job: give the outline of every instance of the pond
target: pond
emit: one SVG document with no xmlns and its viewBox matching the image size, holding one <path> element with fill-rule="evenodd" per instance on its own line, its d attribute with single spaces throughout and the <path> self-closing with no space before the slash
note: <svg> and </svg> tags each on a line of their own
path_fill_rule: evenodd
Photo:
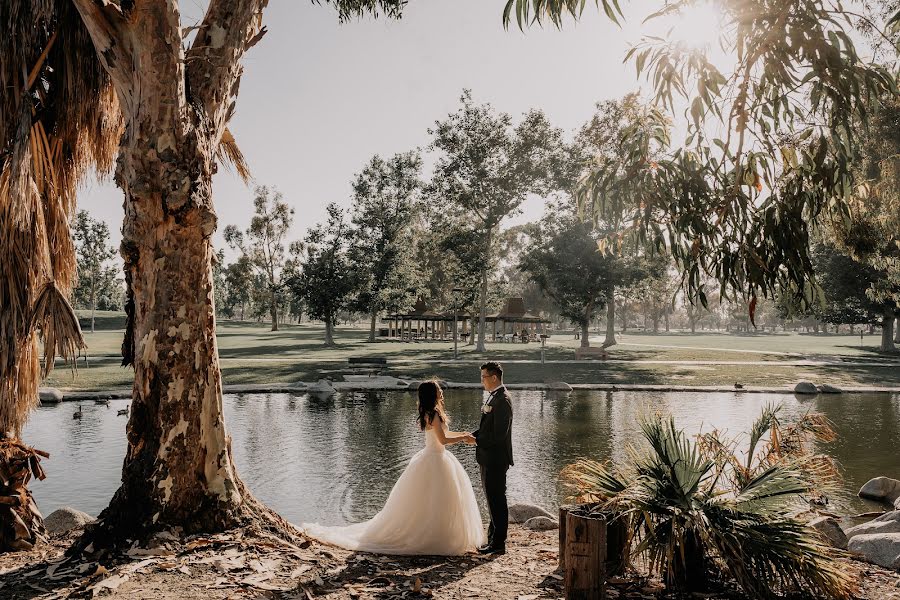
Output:
<svg viewBox="0 0 900 600">
<path fill-rule="evenodd" d="M 784 418 L 796 417 L 809 410 L 820 411 L 835 423 L 839 439 L 822 447 L 840 462 L 846 482 L 842 493 L 831 499 L 831 510 L 847 514 L 872 509 L 854 495 L 866 480 L 877 475 L 900 476 L 900 394 L 822 395 L 807 399 L 784 394 L 611 392 L 593 391 L 558 392 L 514 391 L 514 465 L 509 474 L 509 498 L 554 507 L 566 496 L 557 479 L 560 469 L 580 456 L 623 461 L 630 445 L 638 440 L 640 415 L 648 409 L 670 411 L 689 433 L 716 428 L 736 435 L 745 432 L 767 402 L 784 404 Z M 308 521 L 335 524 L 364 520 L 378 511 L 411 456 L 425 443 L 415 423 L 415 396 L 404 392 L 343 393 L 325 401 L 304 395 L 270 394 L 225 395 L 224 407 L 235 458 L 241 476 L 257 496 L 294 523 Z M 74 420 L 75 402 L 38 408 L 24 432 L 25 442 L 52 454 L 43 462 L 48 478 L 31 486 L 40 508 L 46 514 L 65 504 L 95 515 L 105 507 L 118 485 L 125 448 L 126 417 L 116 415 L 129 401 L 112 401 L 109 407 L 86 402 L 82 420 Z M 482 393 L 472 390 L 449 390 L 445 396 L 453 430 L 471 430 L 477 426 Z M 469 473 L 481 503 L 483 499 L 473 449 L 463 445 L 451 447 Z"/>
</svg>

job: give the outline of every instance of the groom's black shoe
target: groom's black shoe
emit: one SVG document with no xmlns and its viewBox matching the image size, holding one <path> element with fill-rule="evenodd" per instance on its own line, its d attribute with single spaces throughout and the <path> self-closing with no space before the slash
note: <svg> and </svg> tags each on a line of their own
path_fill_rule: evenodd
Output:
<svg viewBox="0 0 900 600">
<path fill-rule="evenodd" d="M 502 555 L 506 553 L 505 546 L 495 546 L 491 544 L 480 547 L 478 550 L 479 553 L 483 555 Z"/>
</svg>

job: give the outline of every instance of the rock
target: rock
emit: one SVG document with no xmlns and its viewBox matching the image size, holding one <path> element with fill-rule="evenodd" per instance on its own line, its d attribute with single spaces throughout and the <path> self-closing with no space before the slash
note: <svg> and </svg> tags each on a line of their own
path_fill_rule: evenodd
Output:
<svg viewBox="0 0 900 600">
<path fill-rule="evenodd" d="M 554 381 L 545 383 L 545 389 L 549 390 L 570 392 L 573 391 L 572 386 L 565 382 L 559 381 Z"/>
<path fill-rule="evenodd" d="M 39 398 L 41 403 L 50 404 L 60 403 L 63 399 L 63 393 L 59 390 L 55 388 L 44 387 L 39 389 Z"/>
<path fill-rule="evenodd" d="M 858 535 L 900 533 L 900 509 L 886 513 L 871 521 L 849 528 L 846 532 L 847 538 L 852 538 Z"/>
<path fill-rule="evenodd" d="M 551 518 L 543 516 L 537 516 L 531 518 L 524 522 L 523 526 L 528 529 L 539 531 L 546 531 L 560 528 L 557 521 Z"/>
<path fill-rule="evenodd" d="M 52 534 L 56 534 L 65 533 L 73 529 L 80 529 L 86 524 L 94 522 L 94 518 L 85 513 L 69 507 L 63 507 L 53 512 L 44 519 L 44 524 L 48 532 Z"/>
<path fill-rule="evenodd" d="M 845 550 L 847 549 L 848 537 L 841 528 L 836 518 L 822 516 L 815 519 L 809 522 L 808 526 L 818 532 L 833 547 Z"/>
<path fill-rule="evenodd" d="M 795 385 L 794 389 L 794 393 L 799 394 L 818 394 L 818 389 L 813 383 L 805 381 L 801 381 Z"/>
<path fill-rule="evenodd" d="M 554 515 L 540 507 L 535 505 L 523 503 L 516 503 L 508 506 L 509 514 L 509 523 L 522 524 L 532 518 L 541 516 L 553 519 Z"/>
<path fill-rule="evenodd" d="M 859 555 L 865 560 L 888 569 L 896 570 L 900 569 L 900 533 L 883 533 L 879 534 L 871 534 L 857 535 L 851 538 L 848 545 L 850 551 Z"/>
<path fill-rule="evenodd" d="M 862 486 L 858 493 L 859 497 L 877 501 L 892 505 L 899 510 L 898 503 L 900 499 L 900 481 L 886 477 L 877 477 L 870 480 Z"/>
<path fill-rule="evenodd" d="M 844 392 L 840 388 L 827 384 L 824 384 L 817 386 L 819 393 L 835 394 L 839 394 Z"/>
</svg>

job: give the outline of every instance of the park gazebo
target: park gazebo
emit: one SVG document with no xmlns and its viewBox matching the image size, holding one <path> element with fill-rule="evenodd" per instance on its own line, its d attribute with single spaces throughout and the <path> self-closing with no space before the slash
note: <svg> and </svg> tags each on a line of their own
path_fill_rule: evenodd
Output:
<svg viewBox="0 0 900 600">
<path fill-rule="evenodd" d="M 500 312 L 486 316 L 486 321 L 492 325 L 492 340 L 497 341 L 499 322 L 501 341 L 507 341 L 507 335 L 511 336 L 513 342 L 523 338 L 523 333 L 527 333 L 528 338 L 534 339 L 537 335 L 546 331 L 546 326 L 551 321 L 526 310 L 524 299 L 520 297 L 509 297 L 506 302 L 504 307 Z"/>
<path fill-rule="evenodd" d="M 454 319 L 453 313 L 440 313 L 433 310 L 427 305 L 424 299 L 420 297 L 410 312 L 389 314 L 382 320 L 388 324 L 388 337 L 408 341 L 430 339 L 437 339 L 444 340 L 449 335 L 452 339 L 452 323 Z M 457 318 L 459 322 L 467 322 L 470 317 L 464 314 L 459 314 Z"/>
<path fill-rule="evenodd" d="M 451 311 L 443 313 L 432 310 L 420 297 L 410 312 L 388 314 L 382 321 L 387 323 L 387 338 L 405 341 L 424 340 L 444 340 L 452 337 L 454 315 Z M 513 297 L 507 299 L 503 309 L 497 313 L 486 316 L 486 322 L 491 327 L 492 341 L 498 341 L 498 322 L 500 329 L 500 341 L 506 341 L 507 333 L 515 339 L 521 339 L 521 332 L 527 332 L 530 338 L 545 332 L 545 327 L 550 321 L 526 310 L 523 297 Z M 464 339 L 469 336 L 469 326 L 478 322 L 478 316 L 460 312 L 455 316 L 461 330 L 460 336 Z"/>
</svg>

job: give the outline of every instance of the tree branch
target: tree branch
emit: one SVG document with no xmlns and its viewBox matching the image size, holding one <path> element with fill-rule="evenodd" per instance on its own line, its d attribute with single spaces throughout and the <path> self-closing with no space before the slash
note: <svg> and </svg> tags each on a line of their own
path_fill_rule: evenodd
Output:
<svg viewBox="0 0 900 600">
<path fill-rule="evenodd" d="M 266 30 L 261 24 L 263 11 L 269 0 L 249 0 L 238 2 L 227 0 L 211 0 L 209 6 L 191 47 L 186 56 L 187 67 L 187 78 L 190 100 L 201 106 L 208 121 L 211 138 L 214 143 L 218 142 L 231 115 L 243 70 L 241 60 L 246 50 L 257 43 Z"/>
<path fill-rule="evenodd" d="M 108 0 L 71 0 L 78 11 L 92 40 L 100 62 L 109 74 L 121 101 L 130 97 L 133 81 L 131 74 L 133 63 L 132 49 L 126 41 L 129 26 L 120 7 Z"/>
</svg>

